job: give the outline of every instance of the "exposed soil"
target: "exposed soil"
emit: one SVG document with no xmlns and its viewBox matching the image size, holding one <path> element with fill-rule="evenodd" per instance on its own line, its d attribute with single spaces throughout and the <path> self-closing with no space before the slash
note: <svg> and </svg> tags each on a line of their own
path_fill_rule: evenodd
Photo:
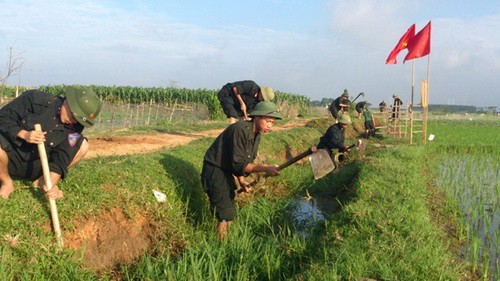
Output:
<svg viewBox="0 0 500 281">
<path fill-rule="evenodd" d="M 155 228 L 148 222 L 147 218 L 139 214 L 132 218 L 127 218 L 121 209 L 113 209 L 102 213 L 95 219 L 86 219 L 73 222 L 74 230 L 64 234 L 64 242 L 66 247 L 81 251 L 83 248 L 83 266 L 91 269 L 97 272 L 113 268 L 120 264 L 126 264 L 132 262 L 141 256 L 145 252 L 149 250 L 153 242 L 151 238 Z"/>
<path fill-rule="evenodd" d="M 186 145 L 195 140 L 204 137 L 217 137 L 224 129 L 215 129 L 189 134 L 173 134 L 167 133 L 130 136 L 109 136 L 89 137 L 90 150 L 84 158 L 91 158 L 99 156 L 108 156 L 117 155 L 136 154 L 149 152 L 165 148 L 170 148 L 178 146 Z M 280 126 L 275 126 L 272 130 L 277 131 L 306 125 L 307 120 L 298 120 L 300 121 L 290 122 Z"/>
</svg>

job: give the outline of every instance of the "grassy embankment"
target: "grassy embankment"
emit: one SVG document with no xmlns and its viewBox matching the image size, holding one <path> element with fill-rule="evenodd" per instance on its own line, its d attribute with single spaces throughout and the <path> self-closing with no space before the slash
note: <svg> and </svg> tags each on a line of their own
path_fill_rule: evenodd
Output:
<svg viewBox="0 0 500 281">
<path fill-rule="evenodd" d="M 425 149 L 421 147 L 412 147 L 387 139 L 374 139 L 373 142 L 392 143 L 390 147 L 377 149 L 370 145 L 366 157 L 358 157 L 354 154 L 350 162 L 338 171 L 314 182 L 308 163 L 293 165 L 283 171 L 281 176 L 266 179 L 253 195 L 242 197 L 238 215 L 227 240 L 221 243 L 215 238 L 214 221 L 208 213 L 206 194 L 201 191 L 199 179 L 203 154 L 214 139 L 204 138 L 187 146 L 141 155 L 96 158 L 83 161 L 71 171 L 69 176 L 60 186 L 65 192 L 65 198 L 58 201 L 60 220 L 64 236 L 77 230 L 77 221 L 97 219 L 100 213 L 118 208 L 133 220 L 138 212 L 147 219 L 148 229 L 155 229 L 148 236 L 152 243 L 149 252 L 139 257 L 134 264 L 120 265 L 97 272 L 82 267 L 81 251 L 74 252 L 68 249 L 57 251 L 50 228 L 48 205 L 42 193 L 30 187 L 28 182 L 16 182 L 17 188 L 9 200 L 0 202 L 0 232 L 3 237 L 0 246 L 0 280 L 40 280 L 44 279 L 79 280 L 118 278 L 140 280 L 282 280 L 286 279 L 307 280 L 358 280 L 362 278 L 418 280 L 460 279 L 462 267 L 449 250 L 449 242 L 444 230 L 432 220 L 428 197 L 433 191 L 428 188 Z M 278 164 L 285 160 L 285 147 L 296 153 L 314 145 L 327 127 L 318 129 L 306 127 L 276 132 L 263 136 L 260 153 L 270 162 Z M 293 221 L 290 200 L 306 196 L 306 191 L 314 197 L 330 198 L 331 209 L 336 211 L 330 214 L 305 236 L 298 235 Z M 158 189 L 167 195 L 167 203 L 157 203 L 153 196 L 151 189 Z"/>
</svg>

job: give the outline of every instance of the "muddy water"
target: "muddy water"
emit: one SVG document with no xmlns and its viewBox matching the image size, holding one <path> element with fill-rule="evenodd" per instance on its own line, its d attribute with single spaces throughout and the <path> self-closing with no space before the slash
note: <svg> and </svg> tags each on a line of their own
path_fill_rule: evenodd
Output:
<svg viewBox="0 0 500 281">
<path fill-rule="evenodd" d="M 339 207 L 338 203 L 334 198 L 322 197 L 310 197 L 309 199 L 301 198 L 294 199 L 291 204 L 291 210 L 294 226 L 295 224 L 297 236 L 298 235 L 306 237 L 310 235 L 317 224 L 323 221 Z"/>
</svg>

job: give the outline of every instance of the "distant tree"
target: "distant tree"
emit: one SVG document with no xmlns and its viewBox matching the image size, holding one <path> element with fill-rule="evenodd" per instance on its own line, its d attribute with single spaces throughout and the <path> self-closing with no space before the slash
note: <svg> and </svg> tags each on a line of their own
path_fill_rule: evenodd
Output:
<svg viewBox="0 0 500 281">
<path fill-rule="evenodd" d="M 429 111 L 444 113 L 471 113 L 476 112 L 480 109 L 474 106 L 464 105 L 450 105 L 434 104 L 430 104 L 429 107 Z"/>
<path fill-rule="evenodd" d="M 485 107 L 485 113 L 489 115 L 492 115 L 496 112 L 497 108 L 496 106 L 489 106 Z"/>
<path fill-rule="evenodd" d="M 20 73 L 22 67 L 26 60 L 25 59 L 22 55 L 22 51 L 21 53 L 14 54 L 12 50 L 12 47 L 10 47 L 9 50 L 8 62 L 5 69 L 5 73 L 0 72 L 0 82 L 2 89 L 0 95 L 0 102 L 4 102 L 4 91 L 5 85 L 8 79 L 13 76 Z"/>
<path fill-rule="evenodd" d="M 311 101 L 310 104 L 312 106 L 321 107 L 325 107 L 329 106 L 334 99 L 332 98 L 322 98 L 320 101 L 316 100 Z"/>
</svg>

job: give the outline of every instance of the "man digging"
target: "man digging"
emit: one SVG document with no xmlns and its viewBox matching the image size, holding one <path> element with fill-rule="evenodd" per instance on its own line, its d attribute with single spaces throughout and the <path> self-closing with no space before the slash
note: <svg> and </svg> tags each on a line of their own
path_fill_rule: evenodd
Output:
<svg viewBox="0 0 500 281">
<path fill-rule="evenodd" d="M 278 165 L 271 165 L 257 164 L 253 162 L 257 155 L 261 134 L 266 133 L 270 130 L 275 123 L 276 119 L 282 119 L 281 114 L 277 110 L 277 106 L 273 103 L 269 101 L 262 101 L 255 106 L 254 110 L 250 112 L 249 116 L 253 119 L 249 121 L 239 121 L 227 127 L 216 139 L 205 153 L 201 177 L 203 190 L 207 193 L 210 201 L 210 209 L 218 220 L 217 227 L 217 233 L 220 240 L 222 240 L 226 237 L 228 229 L 236 215 L 235 202 L 234 204 L 236 185 L 235 178 L 238 180 L 240 185 L 247 191 L 250 189 L 249 184 L 245 181 L 244 177 L 252 173 L 264 172 L 270 176 L 275 176 L 279 175 Z"/>
</svg>

